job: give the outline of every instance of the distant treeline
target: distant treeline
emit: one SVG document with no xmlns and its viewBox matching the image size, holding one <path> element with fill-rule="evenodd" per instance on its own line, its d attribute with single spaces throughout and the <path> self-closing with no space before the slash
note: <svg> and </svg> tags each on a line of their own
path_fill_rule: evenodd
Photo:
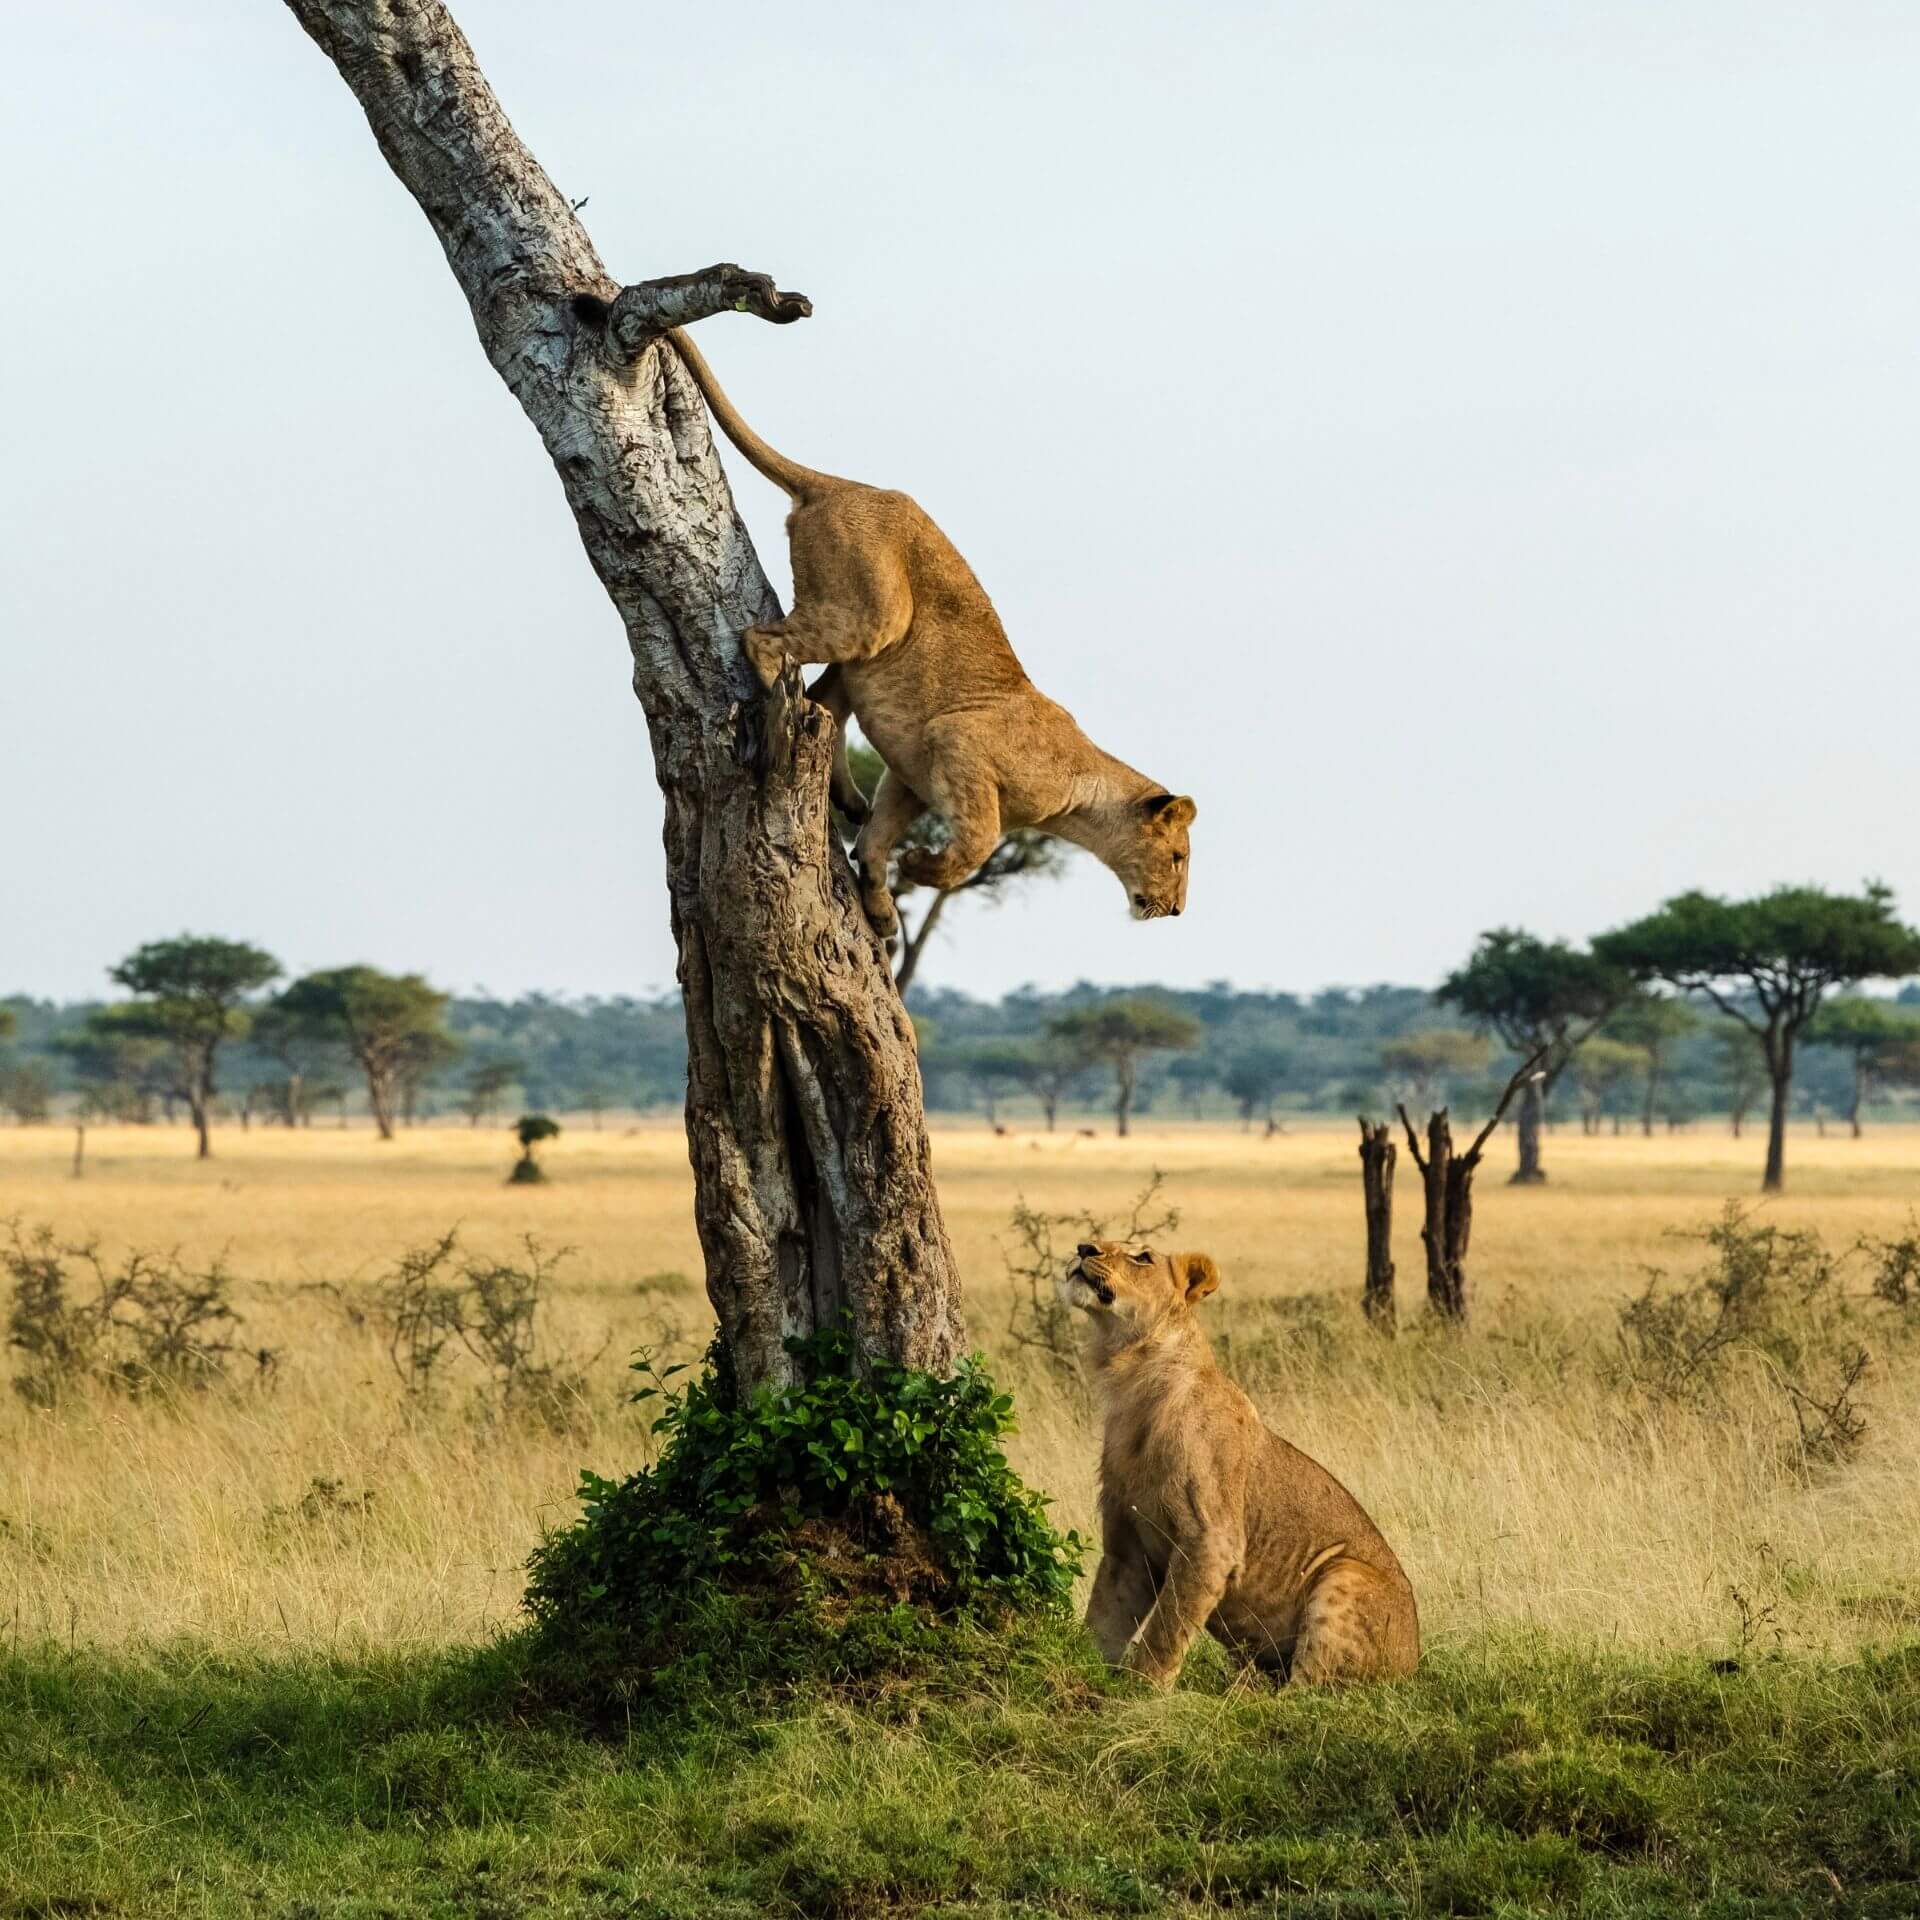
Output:
<svg viewBox="0 0 1920 1920">
<path fill-rule="evenodd" d="M 1220 983 L 1201 988 L 1022 990 L 990 1002 L 947 989 L 911 993 L 930 1107 L 1032 1123 L 1052 1104 L 1056 1117 L 1113 1110 L 1115 1064 L 1098 1043 L 1099 1015 L 1162 1009 L 1164 1033 L 1137 1048 L 1132 1113 L 1282 1123 L 1287 1113 L 1382 1111 L 1401 1098 L 1479 1110 L 1496 1098 L 1517 1056 L 1470 1034 L 1426 989 L 1386 985 L 1312 993 L 1248 992 Z M 567 998 L 537 994 L 514 1000 L 454 997 L 445 1004 L 445 1030 L 457 1044 L 412 1086 L 401 1122 L 458 1116 L 479 1123 L 528 1108 L 579 1111 L 677 1109 L 685 1092 L 685 1036 L 678 998 Z M 1656 1074 L 1630 1039 L 1594 1048 L 1555 1089 L 1551 1117 L 1570 1124 L 1678 1126 L 1744 1108 L 1758 1089 L 1732 1023 L 1707 1010 L 1662 1046 Z M 84 1037 L 106 1002 L 60 1003 L 16 996 L 0 1002 L 13 1016 L 13 1033 L 0 1041 L 0 1100 L 22 1121 L 76 1108 L 89 1098 Z M 268 1122 L 287 1118 L 287 1060 L 237 1035 L 220 1051 L 218 1113 Z M 1855 1059 L 1844 1046 L 1812 1045 L 1799 1058 L 1794 1095 L 1802 1116 L 1845 1115 L 1855 1098 Z M 346 1054 L 314 1060 L 301 1085 L 300 1118 L 318 1124 L 367 1109 L 364 1078 Z M 161 1118 L 171 1105 L 161 1078 L 119 1118 Z M 1892 1114 L 1912 1105 L 1913 1091 L 1893 1082 L 1874 1090 L 1877 1109 Z M 1062 1050 L 1058 1035 L 1065 1016 L 1080 1016 L 1091 1043 Z M 1907 986 L 1897 1001 L 1920 1011 L 1920 986 Z"/>
</svg>

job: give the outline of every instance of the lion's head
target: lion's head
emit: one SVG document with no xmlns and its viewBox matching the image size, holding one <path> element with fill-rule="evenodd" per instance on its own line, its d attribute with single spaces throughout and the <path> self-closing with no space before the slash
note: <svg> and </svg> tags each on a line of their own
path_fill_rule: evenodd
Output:
<svg viewBox="0 0 1920 1920">
<path fill-rule="evenodd" d="M 1149 796 L 1133 804 L 1134 811 L 1127 835 L 1108 860 L 1127 892 L 1132 916 L 1137 920 L 1179 916 L 1186 902 L 1190 858 L 1189 829 L 1196 816 L 1196 804 L 1190 797 L 1165 793 Z"/>
<path fill-rule="evenodd" d="M 1091 1314 L 1123 1320 L 1140 1330 L 1168 1316 L 1188 1313 L 1218 1287 L 1220 1276 L 1213 1258 L 1201 1252 L 1159 1253 L 1136 1242 L 1082 1242 L 1056 1287 L 1063 1305 Z"/>
</svg>

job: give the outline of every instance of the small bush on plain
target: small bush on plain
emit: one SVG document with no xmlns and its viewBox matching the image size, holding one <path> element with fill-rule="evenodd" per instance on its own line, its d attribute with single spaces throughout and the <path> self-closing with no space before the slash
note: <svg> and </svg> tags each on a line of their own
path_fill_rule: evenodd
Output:
<svg viewBox="0 0 1920 1920">
<path fill-rule="evenodd" d="M 130 1394 L 204 1388 L 226 1379 L 230 1362 L 244 1354 L 253 1360 L 258 1377 L 270 1376 L 277 1359 L 271 1348 L 247 1349 L 232 1337 L 242 1318 L 230 1303 L 232 1277 L 218 1257 L 202 1270 L 191 1267 L 176 1253 L 133 1249 L 116 1262 L 104 1257 L 97 1242 L 62 1243 L 45 1224 L 27 1231 L 17 1220 L 7 1223 L 8 1241 L 0 1250 L 0 1267 L 12 1281 L 7 1343 L 25 1358 L 13 1387 L 31 1406 L 52 1407 L 91 1380 Z"/>
<path fill-rule="evenodd" d="M 485 1370 L 484 1401 L 504 1415 L 527 1415 L 560 1432 L 576 1426 L 586 1391 L 585 1365 L 569 1353 L 551 1351 L 541 1333 L 540 1312 L 568 1250 L 548 1251 L 532 1234 L 524 1238 L 519 1262 L 464 1253 L 453 1229 L 438 1239 L 402 1253 L 392 1272 L 349 1310 L 366 1313 L 385 1337 L 389 1359 L 409 1398 L 423 1404 L 435 1398 L 443 1381 L 443 1364 L 453 1349 L 463 1350 Z"/>
<path fill-rule="evenodd" d="M 1709 1414 L 1722 1406 L 1731 1369 L 1743 1356 L 1759 1360 L 1779 1389 L 1796 1425 L 1790 1448 L 1798 1467 L 1845 1462 L 1857 1452 L 1868 1425 L 1855 1395 L 1870 1366 L 1867 1351 L 1852 1335 L 1857 1318 L 1855 1303 L 1839 1284 L 1843 1266 L 1814 1232 L 1755 1222 L 1742 1202 L 1729 1201 L 1717 1222 L 1680 1236 L 1706 1246 L 1709 1262 L 1691 1281 L 1672 1288 L 1661 1271 L 1651 1271 L 1645 1289 L 1620 1307 L 1618 1377 L 1649 1401 Z"/>
</svg>

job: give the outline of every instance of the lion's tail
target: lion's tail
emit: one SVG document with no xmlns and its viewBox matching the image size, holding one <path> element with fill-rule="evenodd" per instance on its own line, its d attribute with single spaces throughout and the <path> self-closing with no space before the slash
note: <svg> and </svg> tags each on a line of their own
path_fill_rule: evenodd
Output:
<svg viewBox="0 0 1920 1920">
<path fill-rule="evenodd" d="M 733 445 L 762 474 L 798 503 L 851 483 L 800 465 L 777 453 L 745 422 L 719 384 L 704 357 L 682 329 L 673 329 L 667 334 L 700 389 L 711 412 Z"/>
</svg>

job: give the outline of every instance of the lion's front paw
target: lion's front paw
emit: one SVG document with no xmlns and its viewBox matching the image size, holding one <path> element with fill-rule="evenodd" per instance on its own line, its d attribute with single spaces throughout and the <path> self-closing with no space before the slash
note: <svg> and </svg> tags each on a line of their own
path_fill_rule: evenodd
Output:
<svg viewBox="0 0 1920 1920">
<path fill-rule="evenodd" d="M 1178 1667 L 1163 1667 L 1148 1655 L 1139 1642 L 1129 1647 L 1120 1664 L 1123 1669 L 1156 1690 L 1163 1692 L 1172 1690 L 1178 1675 Z"/>
<path fill-rule="evenodd" d="M 892 895 L 883 887 L 866 886 L 861 889 L 862 904 L 870 923 L 876 934 L 891 950 L 900 937 L 901 927 Z"/>
</svg>

